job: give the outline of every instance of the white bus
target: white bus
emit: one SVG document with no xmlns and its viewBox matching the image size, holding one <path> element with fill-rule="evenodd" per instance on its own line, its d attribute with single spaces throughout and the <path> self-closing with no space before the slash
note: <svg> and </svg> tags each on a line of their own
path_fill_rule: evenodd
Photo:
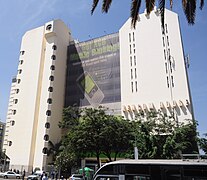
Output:
<svg viewBox="0 0 207 180">
<path fill-rule="evenodd" d="M 124 160 L 116 161 L 104 164 L 103 166 L 98 169 L 94 175 L 93 180 L 207 180 L 207 161 L 203 160 L 148 160 L 143 160 Z"/>
</svg>

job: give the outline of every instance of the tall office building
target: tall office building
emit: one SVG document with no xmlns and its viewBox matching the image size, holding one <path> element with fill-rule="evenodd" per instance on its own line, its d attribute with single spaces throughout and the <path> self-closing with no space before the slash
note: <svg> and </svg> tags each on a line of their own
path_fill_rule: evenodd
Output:
<svg viewBox="0 0 207 180">
<path fill-rule="evenodd" d="M 52 21 L 47 23 L 43 26 L 27 32 L 23 37 L 22 42 L 17 76 L 13 80 L 8 111 L 4 148 L 10 159 L 10 167 L 13 169 L 24 169 L 28 172 L 37 167 L 44 168 L 50 161 L 51 156 L 47 156 L 50 141 L 54 144 L 60 140 L 61 135 L 61 131 L 58 127 L 58 122 L 60 121 L 63 107 L 76 105 L 80 107 L 96 107 L 100 105 L 108 107 L 111 113 L 120 114 L 130 119 L 134 119 L 135 115 L 141 111 L 146 112 L 152 110 L 174 115 L 177 122 L 193 118 L 192 105 L 189 89 L 178 18 L 177 14 L 167 10 L 165 16 L 165 28 L 163 29 L 161 25 L 159 11 L 155 10 L 148 16 L 141 14 L 135 29 L 132 28 L 130 19 L 122 26 L 118 33 L 112 34 L 83 42 L 78 42 L 73 40 L 67 27 L 59 20 Z"/>
</svg>

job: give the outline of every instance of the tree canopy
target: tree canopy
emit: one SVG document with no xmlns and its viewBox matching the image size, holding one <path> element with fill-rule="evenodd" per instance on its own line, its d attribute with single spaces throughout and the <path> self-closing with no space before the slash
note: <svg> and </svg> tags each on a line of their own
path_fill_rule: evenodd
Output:
<svg viewBox="0 0 207 180">
<path fill-rule="evenodd" d="M 62 147 L 64 147 L 57 156 L 56 161 L 56 165 L 68 167 L 75 163 L 79 159 L 90 157 L 97 157 L 98 166 L 100 163 L 100 157 L 104 157 L 111 161 L 116 160 L 117 157 L 128 158 L 134 158 L 134 152 L 133 152 L 135 145 L 138 149 L 139 153 L 139 158 L 158 158 L 167 159 L 180 158 L 182 153 L 198 153 L 196 126 L 196 122 L 190 120 L 179 124 L 174 120 L 173 116 L 168 116 L 159 112 L 153 112 L 151 111 L 146 114 L 138 114 L 135 120 L 127 120 L 120 116 L 118 116 L 107 114 L 107 109 L 102 107 L 96 108 L 85 108 L 80 111 L 75 108 L 77 107 L 69 107 L 63 110 L 63 118 L 60 123 L 60 127 L 67 130 L 62 140 Z"/>
</svg>

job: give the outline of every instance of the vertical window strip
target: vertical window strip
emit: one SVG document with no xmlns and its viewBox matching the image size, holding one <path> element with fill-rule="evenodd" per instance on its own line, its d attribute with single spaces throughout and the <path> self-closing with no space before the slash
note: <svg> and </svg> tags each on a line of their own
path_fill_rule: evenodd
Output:
<svg viewBox="0 0 207 180">
<path fill-rule="evenodd" d="M 167 35 L 167 43 L 169 47 L 169 37 Z"/>
<path fill-rule="evenodd" d="M 173 76 L 171 76 L 172 86 L 173 88 L 174 86 L 174 81 Z"/>
<path fill-rule="evenodd" d="M 132 67 L 132 56 L 130 56 L 130 64 Z"/>
<path fill-rule="evenodd" d="M 169 89 L 169 79 L 167 75 L 167 86 Z"/>
<path fill-rule="evenodd" d="M 135 69 L 135 80 L 137 78 L 136 67 Z"/>
<path fill-rule="evenodd" d="M 165 63 L 166 73 L 168 73 L 167 63 Z"/>
<path fill-rule="evenodd" d="M 130 44 L 130 55 L 132 52 L 132 48 Z"/>
<path fill-rule="evenodd" d="M 131 42 L 131 33 L 129 33 L 129 42 Z"/>
<path fill-rule="evenodd" d="M 163 41 L 163 47 L 165 47 L 165 41 L 164 36 L 162 37 Z"/>
<path fill-rule="evenodd" d="M 164 57 L 166 61 L 166 52 L 164 48 Z"/>
<path fill-rule="evenodd" d="M 135 41 L 135 33 L 133 31 L 133 41 Z"/>
<path fill-rule="evenodd" d="M 131 82 L 131 90 L 133 94 L 133 82 Z"/>
<path fill-rule="evenodd" d="M 136 67 L 136 56 L 134 56 L 134 64 Z"/>
<path fill-rule="evenodd" d="M 133 70 L 131 68 L 131 79 L 133 79 Z"/>
<path fill-rule="evenodd" d="M 135 81 L 135 83 L 136 93 L 138 90 L 137 81 Z"/>
</svg>

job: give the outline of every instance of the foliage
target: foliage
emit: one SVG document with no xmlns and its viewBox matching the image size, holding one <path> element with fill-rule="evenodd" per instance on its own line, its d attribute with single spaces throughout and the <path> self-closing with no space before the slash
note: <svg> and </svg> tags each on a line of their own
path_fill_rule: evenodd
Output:
<svg viewBox="0 0 207 180">
<path fill-rule="evenodd" d="M 199 141 L 200 148 L 204 151 L 207 156 L 207 133 L 205 133 L 203 138 L 200 138 Z"/>
<path fill-rule="evenodd" d="M 182 0 L 182 2 L 183 10 L 186 16 L 187 20 L 189 24 L 194 24 L 195 20 L 196 12 L 196 0 Z M 132 26 L 135 28 L 137 20 L 138 20 L 139 12 L 141 5 L 142 0 L 131 0 L 131 10 Z M 166 2 L 166 0 L 158 0 L 159 7 L 161 18 L 162 25 L 164 28 L 164 17 Z M 157 0 L 145 0 L 145 4 L 147 15 L 149 15 L 154 8 L 156 1 Z M 107 13 L 112 3 L 112 0 L 102 0 L 102 12 Z M 99 0 L 93 0 L 92 8 L 91 10 L 91 14 L 93 14 L 99 2 Z M 200 9 L 202 9 L 204 5 L 204 0 L 200 0 Z M 170 8 L 172 9 L 173 4 L 173 0 L 169 0 L 170 2 Z"/>
<path fill-rule="evenodd" d="M 73 165 L 80 159 L 87 157 L 96 157 L 99 166 L 100 156 L 104 155 L 109 161 L 116 160 L 117 157 L 121 155 L 129 158 L 133 158 L 133 147 L 136 146 L 139 151 L 139 158 L 163 158 L 165 159 L 180 158 L 182 153 L 193 153 L 198 152 L 197 144 L 196 121 L 189 120 L 184 123 L 178 124 L 172 116 L 168 116 L 160 112 L 156 112 L 150 111 L 146 113 L 142 112 L 137 115 L 136 119 L 132 121 L 126 120 L 123 117 L 107 114 L 107 109 L 102 107 L 96 108 L 86 108 L 81 110 L 73 109 L 75 107 L 69 107 L 63 111 L 63 119 L 60 123 L 62 128 L 67 130 L 65 135 L 62 139 L 62 148 L 56 156 L 56 166 L 62 167 L 65 170 L 69 168 Z"/>
</svg>

